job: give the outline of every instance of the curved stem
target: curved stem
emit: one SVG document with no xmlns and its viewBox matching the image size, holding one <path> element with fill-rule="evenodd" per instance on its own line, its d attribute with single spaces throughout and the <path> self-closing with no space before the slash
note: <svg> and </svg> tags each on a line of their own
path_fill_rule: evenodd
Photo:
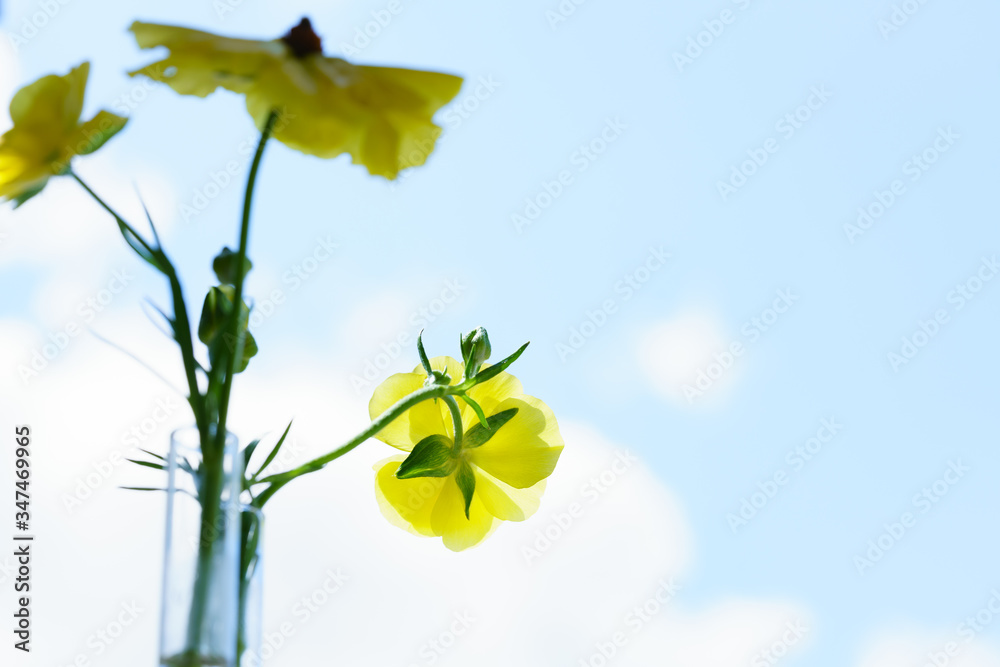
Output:
<svg viewBox="0 0 1000 667">
<path fill-rule="evenodd" d="M 390 423 L 414 406 L 426 400 L 436 398 L 450 398 L 451 387 L 440 385 L 434 385 L 419 389 L 396 403 L 374 420 L 366 429 L 339 448 L 325 455 L 312 460 L 292 470 L 260 479 L 257 483 L 267 483 L 271 485 L 258 495 L 253 504 L 257 507 L 261 507 L 282 487 L 299 476 L 320 470 L 332 461 L 349 452 L 382 430 Z"/>
<path fill-rule="evenodd" d="M 449 409 L 453 420 L 453 429 L 454 433 L 453 438 L 454 443 L 453 448 L 454 455 L 458 455 L 461 451 L 463 431 L 463 427 L 460 409 L 455 399 L 451 396 L 444 396 L 442 400 L 445 402 Z"/>
<path fill-rule="evenodd" d="M 265 146 L 273 130 L 278 114 L 272 110 L 266 121 L 251 165 L 244 197 L 237 261 L 237 277 L 234 287 L 233 315 L 229 327 L 230 340 L 235 342 L 226 372 L 218 405 L 219 417 L 217 434 L 218 448 L 222 448 L 227 432 L 226 426 L 229 402 L 236 367 L 243 353 L 243 344 L 246 333 L 240 325 L 242 310 L 245 275 L 244 267 L 247 255 L 252 202 L 257 176 Z"/>
</svg>

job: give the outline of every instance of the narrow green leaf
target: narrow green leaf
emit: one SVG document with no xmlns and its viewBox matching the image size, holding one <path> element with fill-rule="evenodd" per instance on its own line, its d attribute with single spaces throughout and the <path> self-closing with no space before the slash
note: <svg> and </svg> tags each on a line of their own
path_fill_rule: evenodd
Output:
<svg viewBox="0 0 1000 667">
<path fill-rule="evenodd" d="M 159 235 L 147 206 L 139 191 L 138 186 L 134 185 L 137 197 L 139 200 L 151 229 L 156 248 L 158 250 L 162 250 L 162 246 Z M 163 261 L 164 260 L 170 263 L 165 254 L 161 252 Z"/>
<path fill-rule="evenodd" d="M 248 468 L 249 464 L 255 450 L 260 443 L 260 439 L 255 439 L 246 446 L 243 451 L 243 469 L 245 472 Z"/>
<path fill-rule="evenodd" d="M 131 459 L 125 459 L 131 462 L 138 465 L 155 469 L 160 470 L 164 470 L 167 468 L 162 464 L 153 462 L 149 462 Z"/>
<path fill-rule="evenodd" d="M 463 495 L 465 502 L 465 514 L 467 519 L 469 519 L 470 513 L 470 508 L 474 493 L 475 487 L 475 476 L 469 463 L 464 460 L 459 467 L 455 479 Z"/>
<path fill-rule="evenodd" d="M 526 343 L 514 353 L 508 357 L 494 365 L 482 369 L 475 377 L 474 385 L 481 384 L 491 379 L 502 372 L 519 358 L 530 343 Z"/>
<path fill-rule="evenodd" d="M 480 405 L 472 398 L 465 394 L 461 394 L 461 398 L 474 410 L 481 425 L 489 430 L 489 425 L 486 417 Z"/>
<path fill-rule="evenodd" d="M 397 479 L 409 479 L 419 477 L 446 477 L 455 469 L 456 461 L 451 457 L 452 445 L 450 439 L 443 435 L 437 434 L 426 437 L 420 441 L 401 464 L 396 473 Z"/>
<path fill-rule="evenodd" d="M 285 430 L 263 463 L 254 475 L 255 479 L 272 463 L 286 439 L 292 425 L 292 421 L 291 420 Z"/>
<path fill-rule="evenodd" d="M 495 414 L 487 418 L 487 426 L 485 427 L 481 424 L 475 424 L 466 432 L 463 438 L 463 448 L 473 448 L 480 447 L 491 439 L 501 427 L 511 420 L 518 413 L 518 408 L 511 408 Z"/>
<path fill-rule="evenodd" d="M 141 451 L 153 457 L 161 460 L 162 461 L 166 462 L 167 460 L 166 458 L 151 451 L 140 448 L 140 452 Z"/>
<path fill-rule="evenodd" d="M 165 491 L 168 490 L 164 488 L 152 487 L 140 487 L 126 486 L 122 486 L 118 488 L 125 490 L 144 491 Z"/>
</svg>

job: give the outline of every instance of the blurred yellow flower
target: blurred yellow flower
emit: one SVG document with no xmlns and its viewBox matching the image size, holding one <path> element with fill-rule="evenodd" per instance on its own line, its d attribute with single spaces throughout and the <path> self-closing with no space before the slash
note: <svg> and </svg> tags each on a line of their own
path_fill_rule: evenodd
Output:
<svg viewBox="0 0 1000 667">
<path fill-rule="evenodd" d="M 84 62 L 64 76 L 52 75 L 45 76 L 18 91 L 10 102 L 10 111 L 13 127 L 0 137 L 0 200 L 14 200 L 18 206 L 40 192 L 52 176 L 67 173 L 72 157 L 93 153 L 125 126 L 127 119 L 103 110 L 86 122 L 80 123 L 85 91 L 89 72 L 89 62 Z"/>
<path fill-rule="evenodd" d="M 523 393 L 522 384 L 511 374 L 501 373 L 494 378 L 471 389 L 468 394 L 480 405 L 491 424 L 497 424 L 490 433 L 483 429 L 473 410 L 462 401 L 461 412 L 464 435 L 461 450 L 448 468 L 455 467 L 445 476 L 419 476 L 400 480 L 396 475 L 407 456 L 395 456 L 376 464 L 376 493 L 382 513 L 393 523 L 417 535 L 442 537 L 445 546 L 454 551 L 460 551 L 480 543 L 503 521 L 523 521 L 537 510 L 547 477 L 553 472 L 563 446 L 555 416 L 543 402 Z M 451 446 L 454 435 L 453 421 L 443 400 L 421 402 L 381 431 L 377 438 L 407 453 L 430 436 L 443 436 L 443 442 Z M 368 409 L 373 419 L 399 400 L 423 386 L 426 375 L 419 366 L 413 372 L 393 375 L 375 390 Z M 462 381 L 464 365 L 448 356 L 431 360 L 433 370 L 446 371 L 454 383 Z M 470 503 L 466 499 L 458 479 L 464 467 L 474 478 L 474 491 Z"/>
<path fill-rule="evenodd" d="M 136 22 L 130 27 L 141 49 L 164 46 L 170 51 L 168 57 L 133 72 L 167 84 L 180 94 L 204 97 L 221 87 L 246 96 L 246 107 L 260 129 L 273 111 L 280 114 L 272 135 L 293 149 L 325 159 L 348 153 L 355 164 L 363 164 L 371 174 L 394 179 L 401 169 L 424 164 L 442 130 L 432 122 L 433 115 L 458 93 L 463 79 L 443 73 L 393 68 L 354 65 L 340 58 L 323 56 L 320 38 L 315 34 L 308 19 L 277 40 L 234 39 L 182 27 Z"/>
</svg>

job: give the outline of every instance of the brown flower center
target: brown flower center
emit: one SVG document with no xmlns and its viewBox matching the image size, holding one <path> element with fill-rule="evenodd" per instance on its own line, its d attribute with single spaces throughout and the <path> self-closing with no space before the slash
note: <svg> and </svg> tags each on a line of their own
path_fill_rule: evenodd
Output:
<svg viewBox="0 0 1000 667">
<path fill-rule="evenodd" d="M 314 32 L 309 18 L 303 18 L 298 25 L 292 28 L 281 39 L 292 51 L 295 57 L 300 59 L 311 54 L 322 54 L 322 49 L 321 38 Z"/>
</svg>

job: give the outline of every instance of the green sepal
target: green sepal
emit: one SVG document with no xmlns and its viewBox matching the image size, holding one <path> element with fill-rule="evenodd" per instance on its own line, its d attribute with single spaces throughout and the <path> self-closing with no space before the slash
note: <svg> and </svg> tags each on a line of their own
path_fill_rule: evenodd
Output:
<svg viewBox="0 0 1000 667">
<path fill-rule="evenodd" d="M 212 267 L 220 283 L 231 285 L 235 285 L 238 277 L 238 254 L 231 251 L 228 247 L 224 247 L 220 253 L 213 260 Z M 244 258 L 243 267 L 243 276 L 247 275 L 251 270 L 253 266 L 250 258 Z"/>
<path fill-rule="evenodd" d="M 423 329 L 418 334 L 417 346 L 418 354 L 421 364 L 429 377 L 432 377 L 434 373 L 422 342 Z"/>
<path fill-rule="evenodd" d="M 26 191 L 12 198 L 14 202 L 14 208 L 16 209 L 40 193 L 41 193 L 47 183 L 47 181 L 40 186 Z"/>
<path fill-rule="evenodd" d="M 444 435 L 435 434 L 427 437 L 420 441 L 400 465 L 395 474 L 398 479 L 410 479 L 420 477 L 446 477 L 454 471 L 457 462 L 452 456 L 452 441 Z"/>
<path fill-rule="evenodd" d="M 488 422 L 484 412 L 479 404 L 472 398 L 465 394 L 460 394 L 461 398 L 471 407 L 476 414 L 479 421 L 482 426 L 489 428 Z"/>
<path fill-rule="evenodd" d="M 468 520 L 470 517 L 470 510 L 475 488 L 475 476 L 470 464 L 463 460 L 456 474 L 455 479 L 462 493 L 465 503 L 465 515 Z"/>
<path fill-rule="evenodd" d="M 109 140 L 122 130 L 128 122 L 128 118 L 124 117 L 102 110 L 92 119 L 83 124 L 81 130 L 85 135 L 85 143 L 76 147 L 76 155 L 88 155 L 99 149 Z"/>
<path fill-rule="evenodd" d="M 468 389 L 491 379 L 502 372 L 517 360 L 531 342 L 524 344 L 514 353 L 496 364 L 483 369 L 472 378 L 462 383 L 462 389 Z"/>
<path fill-rule="evenodd" d="M 518 408 L 512 408 L 499 412 L 487 418 L 487 427 L 480 424 L 475 424 L 464 434 L 462 444 L 463 448 L 468 449 L 480 447 L 491 439 L 501 427 L 511 420 L 518 413 Z"/>
</svg>

